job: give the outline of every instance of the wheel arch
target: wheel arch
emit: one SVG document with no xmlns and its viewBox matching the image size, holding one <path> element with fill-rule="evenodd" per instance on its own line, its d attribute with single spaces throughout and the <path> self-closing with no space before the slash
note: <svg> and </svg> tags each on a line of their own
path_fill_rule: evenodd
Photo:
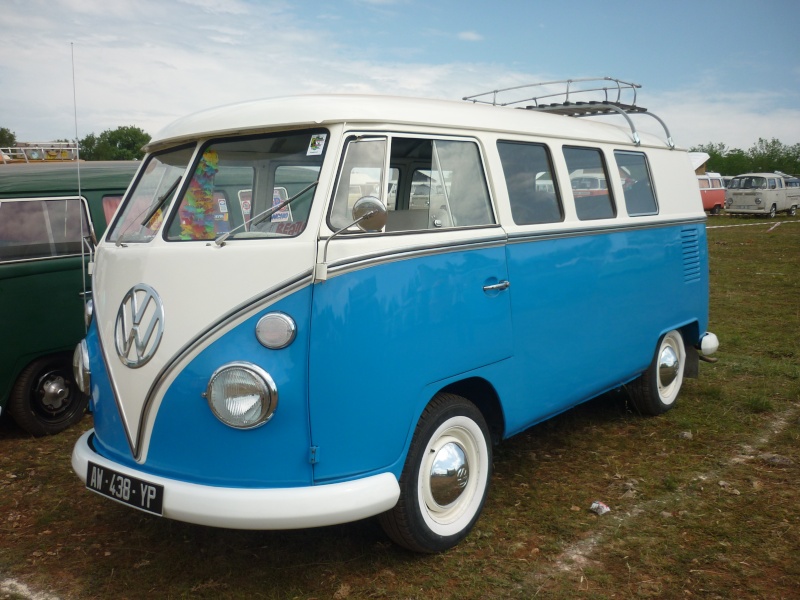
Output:
<svg viewBox="0 0 800 600">
<path fill-rule="evenodd" d="M 679 326 L 669 327 L 663 330 L 656 341 L 653 350 L 654 355 L 657 350 L 661 341 L 668 332 L 675 330 L 681 334 L 683 340 L 685 353 L 685 366 L 684 377 L 691 378 L 697 378 L 699 375 L 699 355 L 696 347 L 699 343 L 702 334 L 699 322 L 695 320 Z"/>
<path fill-rule="evenodd" d="M 667 333 L 672 330 L 676 330 L 680 332 L 687 346 L 696 344 L 700 339 L 701 334 L 699 322 L 695 320 L 679 326 L 669 327 L 663 330 L 659 336 L 659 340 Z"/>
<path fill-rule="evenodd" d="M 475 405 L 482 414 L 489 428 L 493 444 L 497 444 L 503 439 L 505 432 L 505 417 L 498 393 L 493 385 L 483 377 L 470 377 L 465 379 L 453 382 L 440 389 L 437 393 L 451 393 L 461 396 Z"/>
</svg>

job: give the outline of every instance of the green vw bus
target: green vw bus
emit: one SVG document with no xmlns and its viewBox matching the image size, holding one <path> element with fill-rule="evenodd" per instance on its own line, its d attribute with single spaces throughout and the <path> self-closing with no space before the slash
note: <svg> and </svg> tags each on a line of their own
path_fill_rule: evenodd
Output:
<svg viewBox="0 0 800 600">
<path fill-rule="evenodd" d="M 0 165 L 0 338 L 4 342 L 0 348 L 0 416 L 8 412 L 22 429 L 38 436 L 57 433 L 80 420 L 89 400 L 75 385 L 72 373 L 72 349 L 85 334 L 83 297 L 90 287 L 88 275 L 84 267 L 129 184 L 139 164 L 135 161 L 101 162 L 72 162 Z"/>
</svg>

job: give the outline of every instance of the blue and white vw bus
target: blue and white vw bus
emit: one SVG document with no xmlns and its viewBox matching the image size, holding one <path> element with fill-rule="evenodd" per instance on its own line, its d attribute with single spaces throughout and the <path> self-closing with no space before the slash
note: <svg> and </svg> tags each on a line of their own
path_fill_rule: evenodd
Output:
<svg viewBox="0 0 800 600">
<path fill-rule="evenodd" d="M 418 552 L 440 552 L 464 539 L 478 518 L 489 490 L 493 444 L 604 392 L 626 386 L 640 412 L 656 415 L 673 407 L 685 377 L 698 375 L 698 360 L 716 351 L 717 339 L 708 331 L 708 276 L 705 216 L 688 155 L 660 136 L 640 134 L 631 123 L 622 127 L 540 109 L 390 97 L 329 95 L 271 99 L 209 110 L 175 122 L 157 135 L 109 230 L 99 244 L 94 265 L 91 327 L 73 357 L 77 378 L 90 396 L 95 425 L 75 445 L 71 464 L 89 490 L 146 512 L 192 523 L 243 529 L 307 528 L 378 516 L 391 539 Z M 572 191 L 575 175 L 603 177 L 607 188 L 588 195 Z"/>
</svg>

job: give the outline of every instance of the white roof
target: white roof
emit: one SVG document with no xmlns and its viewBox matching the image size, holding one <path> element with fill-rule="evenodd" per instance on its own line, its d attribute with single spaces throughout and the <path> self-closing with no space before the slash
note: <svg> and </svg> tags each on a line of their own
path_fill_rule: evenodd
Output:
<svg viewBox="0 0 800 600">
<path fill-rule="evenodd" d="M 710 159 L 710 154 L 703 152 L 688 152 L 692 167 L 695 171 L 703 165 Z"/>
<path fill-rule="evenodd" d="M 181 142 L 205 137 L 319 126 L 332 123 L 365 124 L 396 124 L 440 126 L 472 130 L 481 129 L 596 141 L 605 141 L 621 144 L 632 144 L 630 129 L 626 126 L 618 126 L 589 119 L 547 114 L 538 111 L 478 104 L 462 101 L 435 100 L 385 96 L 353 95 L 307 95 L 256 100 L 208 109 L 179 119 L 158 132 L 146 147 L 148 151 Z M 666 141 L 651 135 L 640 133 L 643 145 L 666 147 Z"/>
</svg>

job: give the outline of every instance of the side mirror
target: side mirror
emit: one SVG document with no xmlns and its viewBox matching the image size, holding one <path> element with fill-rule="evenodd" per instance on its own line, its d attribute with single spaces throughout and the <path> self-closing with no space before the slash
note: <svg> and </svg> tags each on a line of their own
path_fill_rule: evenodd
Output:
<svg viewBox="0 0 800 600">
<path fill-rule="evenodd" d="M 386 208 L 380 200 L 373 196 L 365 196 L 356 201 L 352 210 L 353 224 L 357 224 L 362 231 L 369 232 L 374 232 L 382 230 L 386 224 L 387 220 L 387 212 Z"/>
<path fill-rule="evenodd" d="M 314 277 L 315 281 L 323 281 L 327 280 L 327 251 L 328 245 L 332 239 L 356 224 L 362 231 L 369 232 L 380 231 L 385 226 L 387 219 L 387 209 L 379 199 L 373 196 L 365 196 L 357 200 L 352 209 L 353 222 L 335 232 L 326 240 L 323 252 L 323 258 L 322 262 L 316 264 Z"/>
</svg>

